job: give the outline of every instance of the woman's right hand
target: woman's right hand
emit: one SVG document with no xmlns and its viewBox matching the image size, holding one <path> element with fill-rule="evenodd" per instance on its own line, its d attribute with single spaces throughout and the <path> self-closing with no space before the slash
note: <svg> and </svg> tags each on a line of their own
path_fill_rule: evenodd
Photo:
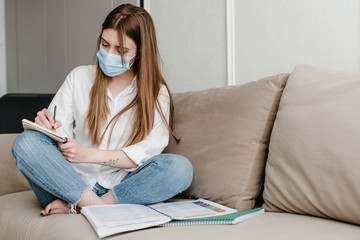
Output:
<svg viewBox="0 0 360 240">
<path fill-rule="evenodd" d="M 55 122 L 54 122 L 52 113 L 47 109 L 45 108 L 42 110 L 37 112 L 37 116 L 35 119 L 35 123 L 40 125 L 51 130 L 55 130 L 54 131 L 58 128 L 61 127 L 62 123 L 59 121 L 55 120 Z"/>
</svg>

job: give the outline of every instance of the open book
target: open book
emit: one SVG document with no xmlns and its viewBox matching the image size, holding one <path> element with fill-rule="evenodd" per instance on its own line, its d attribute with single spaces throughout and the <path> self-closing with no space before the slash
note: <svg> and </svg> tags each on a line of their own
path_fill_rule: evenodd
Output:
<svg viewBox="0 0 360 240">
<path fill-rule="evenodd" d="M 201 199 L 197 199 L 199 200 L 191 201 L 171 202 L 145 206 L 146 205 L 128 204 L 99 205 L 83 207 L 81 213 L 88 219 L 100 238 L 118 233 L 136 230 L 156 226 L 172 226 L 165 224 L 175 220 L 180 223 L 180 220 L 187 221 L 196 220 L 200 218 L 204 218 L 225 216 L 238 213 L 237 210 L 229 208 L 207 200 Z M 208 221 L 201 224 L 215 224 L 215 222 L 211 223 Z M 218 221 L 217 224 L 230 224 Z M 233 224 L 241 222 L 239 219 L 238 222 L 230 223 Z"/>
<path fill-rule="evenodd" d="M 58 142 L 62 142 L 65 143 L 67 142 L 67 138 L 51 130 L 37 124 L 33 122 L 26 119 L 22 119 L 22 124 L 25 131 L 28 130 L 33 130 L 41 132 L 48 136 L 54 140 Z"/>
</svg>

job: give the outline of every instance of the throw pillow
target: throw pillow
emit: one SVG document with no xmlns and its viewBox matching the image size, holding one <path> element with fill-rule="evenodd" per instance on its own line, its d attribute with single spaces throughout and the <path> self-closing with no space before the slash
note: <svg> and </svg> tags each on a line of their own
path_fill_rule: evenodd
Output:
<svg viewBox="0 0 360 240">
<path fill-rule="evenodd" d="M 271 137 L 269 149 L 269 156 L 266 168 L 265 189 L 263 194 L 265 211 L 280 211 L 303 214 L 335 219 L 353 223 L 360 224 L 360 207 L 359 203 L 360 195 L 360 146 L 360 73 L 333 71 L 325 69 L 312 67 L 307 65 L 301 65 L 296 67 L 290 76 L 282 97 Z"/>
<path fill-rule="evenodd" d="M 261 188 L 270 134 L 282 92 L 289 74 L 281 74 L 237 86 L 225 87 L 193 92 L 174 94 L 174 105 L 175 109 L 174 130 L 175 136 L 182 140 L 178 145 L 172 139 L 164 152 L 182 154 L 191 161 L 194 169 L 194 176 L 192 185 L 184 194 L 190 197 L 205 198 L 239 210 L 251 209 Z"/>
</svg>

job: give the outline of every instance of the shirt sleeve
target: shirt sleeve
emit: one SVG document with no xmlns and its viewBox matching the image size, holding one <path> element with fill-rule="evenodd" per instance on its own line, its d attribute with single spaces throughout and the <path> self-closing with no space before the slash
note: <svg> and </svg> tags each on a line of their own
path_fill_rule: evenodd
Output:
<svg viewBox="0 0 360 240">
<path fill-rule="evenodd" d="M 74 70 L 69 73 L 64 82 L 60 88 L 55 95 L 48 108 L 48 109 L 53 115 L 55 105 L 57 106 L 56 119 L 62 123 L 62 126 L 55 131 L 60 134 L 69 138 L 73 138 L 73 128 L 74 120 L 72 108 L 73 102 L 73 84 L 75 76 Z"/>
<path fill-rule="evenodd" d="M 139 166 L 144 162 L 150 158 L 161 153 L 168 144 L 169 142 L 169 134 L 168 129 L 166 125 L 161 118 L 160 114 L 155 107 L 155 112 L 154 125 L 149 135 L 142 141 L 133 145 L 126 147 L 121 148 L 122 151 L 125 152 L 130 159 Z M 160 90 L 158 98 L 158 101 L 167 122 L 169 122 L 170 106 L 170 101 L 169 94 L 165 86 L 163 85 Z M 131 169 L 123 169 L 127 171 L 132 171 L 137 168 Z"/>
</svg>

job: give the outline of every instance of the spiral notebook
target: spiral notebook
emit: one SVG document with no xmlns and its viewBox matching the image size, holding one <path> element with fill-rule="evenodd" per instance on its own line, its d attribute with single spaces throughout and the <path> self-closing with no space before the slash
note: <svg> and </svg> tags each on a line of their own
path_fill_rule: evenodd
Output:
<svg viewBox="0 0 360 240">
<path fill-rule="evenodd" d="M 177 220 L 166 223 L 159 225 L 159 227 L 183 226 L 202 225 L 230 225 L 237 224 L 264 214 L 264 210 L 261 206 L 260 208 L 258 208 L 242 211 L 237 211 L 237 212 L 225 215 L 210 217 L 193 219 L 183 220 Z"/>
</svg>

